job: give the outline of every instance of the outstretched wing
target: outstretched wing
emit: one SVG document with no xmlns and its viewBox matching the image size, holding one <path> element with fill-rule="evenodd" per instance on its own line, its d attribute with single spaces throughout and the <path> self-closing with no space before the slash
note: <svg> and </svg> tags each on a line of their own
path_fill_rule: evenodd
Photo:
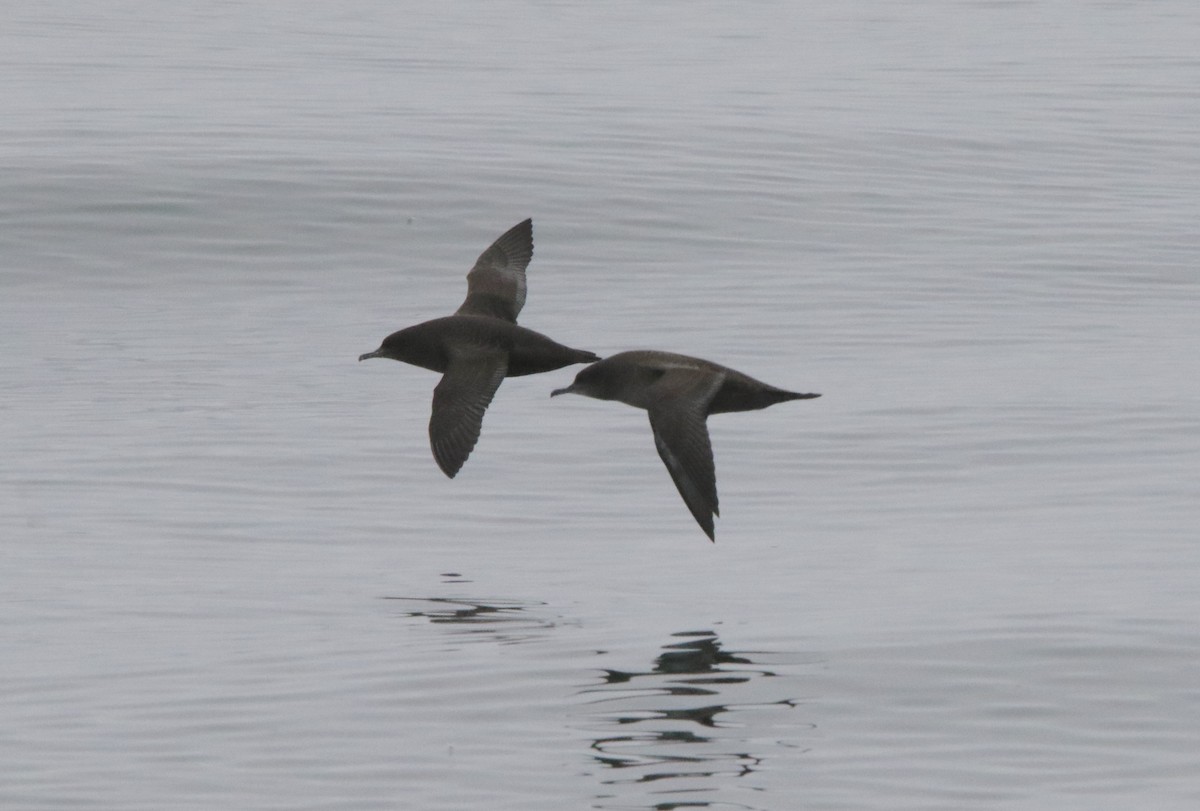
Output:
<svg viewBox="0 0 1200 811">
<path fill-rule="evenodd" d="M 498 318 L 515 323 L 526 299 L 526 269 L 533 255 L 532 220 L 526 219 L 501 236 L 481 254 L 468 276 L 468 295 L 457 311 L 458 315 L 480 315 Z"/>
<path fill-rule="evenodd" d="M 507 357 L 506 353 L 480 351 L 454 357 L 434 392 L 429 431 L 431 446 L 435 460 L 444 473 L 451 478 L 455 476 L 467 459 L 478 439 L 484 414 L 507 371 Z"/>
<path fill-rule="evenodd" d="M 653 406 L 647 410 L 657 449 L 689 511 L 709 538 L 715 540 L 713 516 L 719 514 L 714 460 L 706 421 L 708 406 L 722 382 L 722 376 L 688 369 L 672 369 L 654 384 Z"/>
</svg>

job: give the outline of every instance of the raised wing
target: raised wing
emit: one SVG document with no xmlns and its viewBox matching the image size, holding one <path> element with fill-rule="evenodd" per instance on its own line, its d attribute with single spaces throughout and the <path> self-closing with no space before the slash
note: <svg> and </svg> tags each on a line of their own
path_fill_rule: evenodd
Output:
<svg viewBox="0 0 1200 811">
<path fill-rule="evenodd" d="M 507 355 L 502 352 L 479 351 L 453 358 L 434 392 L 429 431 L 431 446 L 435 460 L 444 473 L 451 478 L 455 476 L 467 459 L 478 439 L 484 414 L 507 371 Z"/>
<path fill-rule="evenodd" d="M 468 276 L 468 295 L 457 311 L 458 315 L 479 315 L 499 318 L 515 323 L 526 299 L 526 269 L 533 255 L 532 220 L 526 219 L 501 236 L 481 254 Z"/>
<path fill-rule="evenodd" d="M 654 384 L 654 405 L 647 410 L 657 449 L 689 511 L 709 538 L 715 540 L 713 516 L 719 514 L 713 454 L 706 423 L 708 406 L 723 380 L 723 376 L 700 370 L 672 369 Z"/>
</svg>

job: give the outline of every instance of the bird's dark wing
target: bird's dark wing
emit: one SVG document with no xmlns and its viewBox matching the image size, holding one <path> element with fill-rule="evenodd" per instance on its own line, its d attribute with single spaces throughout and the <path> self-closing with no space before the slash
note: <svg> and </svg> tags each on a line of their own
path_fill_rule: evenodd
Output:
<svg viewBox="0 0 1200 811">
<path fill-rule="evenodd" d="M 672 369 L 653 385 L 653 405 L 648 412 L 657 450 L 690 512 L 709 538 L 715 541 L 713 515 L 719 515 L 714 461 L 706 420 L 708 406 L 722 382 L 722 376 L 699 370 Z"/>
<path fill-rule="evenodd" d="M 438 465 L 448 477 L 453 478 L 468 458 L 479 437 L 483 416 L 507 370 L 507 356 L 505 352 L 480 350 L 462 353 L 452 358 L 445 373 L 434 391 L 429 431 L 432 452 Z"/>
<path fill-rule="evenodd" d="M 532 219 L 526 219 L 501 236 L 481 254 L 468 276 L 468 295 L 457 311 L 458 315 L 480 315 L 498 318 L 515 323 L 526 299 L 526 269 L 533 256 Z"/>
</svg>

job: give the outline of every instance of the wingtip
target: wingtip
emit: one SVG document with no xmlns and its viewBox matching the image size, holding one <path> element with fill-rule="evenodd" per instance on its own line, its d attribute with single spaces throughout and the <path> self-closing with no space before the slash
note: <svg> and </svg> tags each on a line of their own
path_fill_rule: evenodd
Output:
<svg viewBox="0 0 1200 811">
<path fill-rule="evenodd" d="M 433 449 L 433 457 L 439 469 L 450 479 L 454 479 L 465 463 L 465 458 L 455 464 L 453 459 L 441 449 L 434 445 Z"/>
<path fill-rule="evenodd" d="M 532 218 L 527 218 L 513 227 L 508 233 L 521 236 L 527 238 L 531 252 L 533 247 L 532 228 Z"/>
</svg>

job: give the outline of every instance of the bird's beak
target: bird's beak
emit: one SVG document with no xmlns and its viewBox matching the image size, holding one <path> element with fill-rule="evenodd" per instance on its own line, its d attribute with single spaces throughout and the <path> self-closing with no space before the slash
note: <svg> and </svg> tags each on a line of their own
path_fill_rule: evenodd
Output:
<svg viewBox="0 0 1200 811">
<path fill-rule="evenodd" d="M 380 349 L 375 351 L 371 352 L 360 355 L 358 359 L 360 362 L 367 359 L 373 358 L 380 357 Z"/>
<path fill-rule="evenodd" d="M 561 394 L 572 393 L 574 389 L 573 385 L 563 388 L 557 389 L 552 391 L 550 396 L 553 397 Z"/>
</svg>

